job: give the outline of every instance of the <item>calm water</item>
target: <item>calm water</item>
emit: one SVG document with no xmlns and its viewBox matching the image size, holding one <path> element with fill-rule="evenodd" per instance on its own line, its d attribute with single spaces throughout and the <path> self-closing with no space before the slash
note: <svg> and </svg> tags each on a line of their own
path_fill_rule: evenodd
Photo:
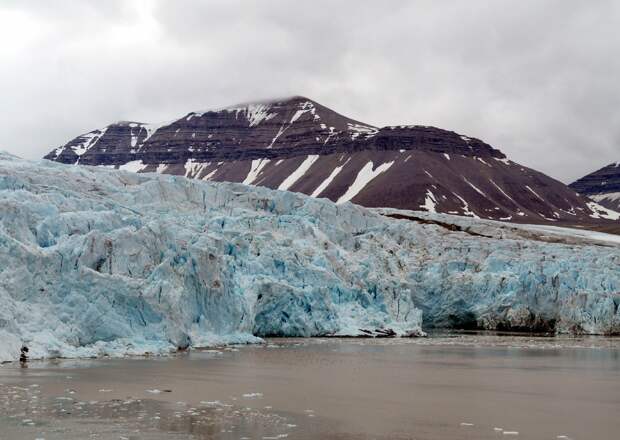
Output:
<svg viewBox="0 0 620 440">
<path fill-rule="evenodd" d="M 607 338 L 571 339 L 476 335 L 444 336 L 425 339 L 355 340 L 270 340 L 267 345 L 203 351 L 168 358 L 33 362 L 26 369 L 9 363 L 0 367 L 0 439 L 161 439 L 166 438 L 263 439 L 552 439 L 617 440 L 620 436 L 620 340 Z"/>
</svg>

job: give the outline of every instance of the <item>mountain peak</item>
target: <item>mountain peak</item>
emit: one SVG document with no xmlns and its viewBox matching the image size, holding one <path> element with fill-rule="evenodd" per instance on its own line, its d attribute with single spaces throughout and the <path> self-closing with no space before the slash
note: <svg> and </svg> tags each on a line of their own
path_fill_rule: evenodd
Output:
<svg viewBox="0 0 620 440">
<path fill-rule="evenodd" d="M 200 111 L 191 112 L 190 114 L 201 114 L 225 111 L 229 111 L 242 110 L 255 107 L 288 106 L 293 106 L 308 102 L 314 105 L 318 104 L 318 103 L 310 99 L 300 95 L 294 95 L 290 96 L 267 98 L 241 102 L 236 104 L 219 107 L 210 108 Z"/>
</svg>

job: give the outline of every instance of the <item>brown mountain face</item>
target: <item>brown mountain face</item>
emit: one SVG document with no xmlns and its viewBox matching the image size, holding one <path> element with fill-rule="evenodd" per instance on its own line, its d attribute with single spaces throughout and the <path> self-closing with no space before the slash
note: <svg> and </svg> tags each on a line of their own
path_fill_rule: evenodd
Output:
<svg viewBox="0 0 620 440">
<path fill-rule="evenodd" d="M 247 104 L 216 110 L 191 113 L 175 121 L 157 125 L 132 122 L 121 122 L 81 135 L 48 154 L 44 158 L 69 164 L 102 165 L 138 172 L 158 172 L 214 181 L 230 181 L 304 193 L 316 197 L 326 197 L 338 203 L 349 201 L 365 206 L 421 210 L 524 223 L 585 224 L 609 223 L 617 216 L 550 177 L 511 161 L 501 152 L 480 140 L 433 127 L 423 126 L 399 126 L 378 128 L 345 117 L 309 99 L 300 96 L 276 101 Z"/>
<path fill-rule="evenodd" d="M 592 173 L 585 176 L 569 185 L 573 189 L 583 195 L 587 196 L 606 208 L 616 211 L 620 211 L 620 162 L 614 162 Z"/>
</svg>

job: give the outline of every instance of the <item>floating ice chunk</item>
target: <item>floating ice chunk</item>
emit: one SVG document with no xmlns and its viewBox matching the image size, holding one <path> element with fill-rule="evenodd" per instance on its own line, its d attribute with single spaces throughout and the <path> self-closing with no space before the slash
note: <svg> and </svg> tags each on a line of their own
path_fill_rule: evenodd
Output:
<svg viewBox="0 0 620 440">
<path fill-rule="evenodd" d="M 221 401 L 217 400 L 213 401 L 200 401 L 201 406 L 202 405 L 213 406 L 223 406 L 223 404 Z"/>
</svg>

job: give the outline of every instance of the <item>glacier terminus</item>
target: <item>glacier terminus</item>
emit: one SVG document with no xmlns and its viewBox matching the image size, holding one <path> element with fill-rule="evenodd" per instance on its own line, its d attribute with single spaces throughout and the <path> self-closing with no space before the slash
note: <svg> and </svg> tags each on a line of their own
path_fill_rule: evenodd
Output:
<svg viewBox="0 0 620 440">
<path fill-rule="evenodd" d="M 167 352 L 216 344 L 257 342 L 268 336 L 419 336 L 434 327 L 557 332 L 583 334 L 620 334 L 620 244 L 615 236 L 543 227 L 531 227 L 437 214 L 368 209 L 349 203 L 339 204 L 301 194 L 233 183 L 205 182 L 172 175 L 141 174 L 95 167 L 65 165 L 48 161 L 28 161 L 0 152 L 0 361 L 18 360 L 22 346 L 29 346 L 31 358 L 109 356 Z"/>
</svg>

